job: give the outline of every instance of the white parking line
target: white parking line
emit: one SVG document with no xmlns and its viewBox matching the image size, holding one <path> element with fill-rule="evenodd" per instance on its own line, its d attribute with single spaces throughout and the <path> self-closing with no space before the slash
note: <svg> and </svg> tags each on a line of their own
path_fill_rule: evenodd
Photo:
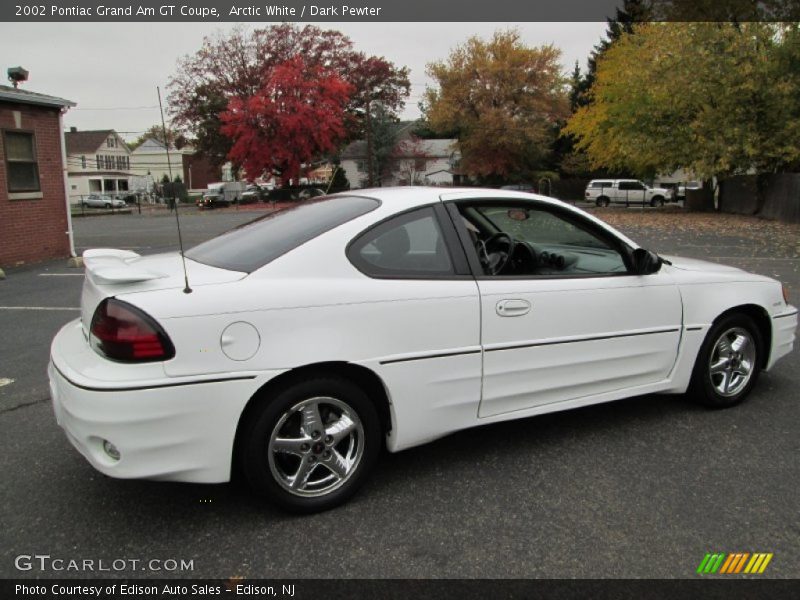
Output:
<svg viewBox="0 0 800 600">
<path fill-rule="evenodd" d="M 41 273 L 37 275 L 40 276 L 45 276 L 62 277 L 62 276 L 66 277 L 70 276 L 83 277 L 85 273 L 81 272 L 79 273 Z"/>
<path fill-rule="evenodd" d="M 78 311 L 81 309 L 77 307 L 53 307 L 31 306 L 0 306 L 0 310 L 22 310 L 45 311 Z"/>
<path fill-rule="evenodd" d="M 0 378 L 0 387 L 6 386 L 12 384 L 16 380 L 9 378 Z"/>
</svg>

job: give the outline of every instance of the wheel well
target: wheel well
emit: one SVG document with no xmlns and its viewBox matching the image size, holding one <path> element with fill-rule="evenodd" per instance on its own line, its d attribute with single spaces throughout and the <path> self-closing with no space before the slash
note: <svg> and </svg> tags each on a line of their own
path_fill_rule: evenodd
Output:
<svg viewBox="0 0 800 600">
<path fill-rule="evenodd" d="M 250 414 L 263 402 L 267 402 L 279 392 L 297 383 L 313 377 L 318 377 L 327 375 L 347 379 L 360 387 L 374 404 L 378 413 L 378 417 L 383 428 L 383 433 L 388 433 L 392 428 L 389 398 L 382 380 L 372 371 L 365 367 L 345 362 L 326 362 L 307 365 L 290 370 L 272 379 L 265 384 L 251 397 L 240 416 L 234 441 L 233 456 L 233 471 L 237 469 L 238 462 L 237 458 L 241 431 Z"/>
<path fill-rule="evenodd" d="M 761 335 L 764 347 L 759 367 L 764 368 L 768 364 L 769 354 L 772 344 L 772 333 L 771 320 L 766 310 L 762 307 L 757 305 L 748 304 L 730 308 L 718 316 L 714 321 L 715 324 L 722 319 L 733 314 L 743 314 L 751 318 L 758 328 Z"/>
</svg>

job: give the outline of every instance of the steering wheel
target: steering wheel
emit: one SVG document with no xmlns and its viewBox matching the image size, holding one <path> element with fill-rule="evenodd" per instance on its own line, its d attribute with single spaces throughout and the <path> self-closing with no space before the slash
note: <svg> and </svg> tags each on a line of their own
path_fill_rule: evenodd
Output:
<svg viewBox="0 0 800 600">
<path fill-rule="evenodd" d="M 516 243 L 510 235 L 504 232 L 497 232 L 484 241 L 479 242 L 479 257 L 482 265 L 489 275 L 497 275 L 506 267 L 511 259 Z M 495 248 L 500 245 L 502 248 Z"/>
</svg>

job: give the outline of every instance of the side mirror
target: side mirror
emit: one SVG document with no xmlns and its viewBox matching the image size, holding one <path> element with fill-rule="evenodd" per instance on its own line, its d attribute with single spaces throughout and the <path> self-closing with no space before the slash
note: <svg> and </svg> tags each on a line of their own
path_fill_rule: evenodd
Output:
<svg viewBox="0 0 800 600">
<path fill-rule="evenodd" d="M 651 251 L 641 248 L 636 248 L 632 254 L 632 260 L 634 273 L 638 275 L 646 275 L 658 272 L 661 268 L 662 260 L 658 255 Z"/>
</svg>

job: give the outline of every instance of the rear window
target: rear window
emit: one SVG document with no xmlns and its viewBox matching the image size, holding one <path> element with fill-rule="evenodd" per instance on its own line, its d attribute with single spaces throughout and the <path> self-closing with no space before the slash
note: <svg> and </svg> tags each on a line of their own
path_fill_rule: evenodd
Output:
<svg viewBox="0 0 800 600">
<path fill-rule="evenodd" d="M 301 202 L 294 206 L 266 215 L 192 248 L 185 254 L 187 258 L 205 264 L 224 269 L 250 273 L 317 236 L 377 208 L 381 203 L 375 199 L 351 196 L 332 196 Z"/>
<path fill-rule="evenodd" d="M 613 182 L 609 181 L 592 181 L 588 184 L 590 188 L 596 188 L 611 187 Z"/>
</svg>

